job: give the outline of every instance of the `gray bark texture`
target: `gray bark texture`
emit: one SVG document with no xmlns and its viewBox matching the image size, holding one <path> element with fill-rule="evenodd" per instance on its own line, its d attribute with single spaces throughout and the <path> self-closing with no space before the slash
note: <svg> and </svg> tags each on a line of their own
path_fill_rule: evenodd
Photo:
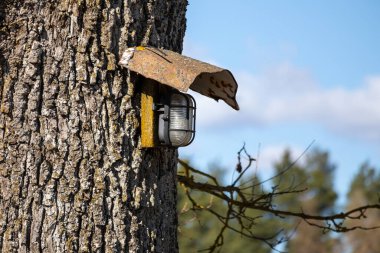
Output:
<svg viewBox="0 0 380 253">
<path fill-rule="evenodd" d="M 177 236 L 176 183 L 177 149 L 161 148 L 148 150 L 140 149 L 140 76 L 116 65 L 125 48 L 145 44 L 181 52 L 185 28 L 186 0 L 0 0 L 0 214 L 0 252 L 178 252 Z"/>
</svg>

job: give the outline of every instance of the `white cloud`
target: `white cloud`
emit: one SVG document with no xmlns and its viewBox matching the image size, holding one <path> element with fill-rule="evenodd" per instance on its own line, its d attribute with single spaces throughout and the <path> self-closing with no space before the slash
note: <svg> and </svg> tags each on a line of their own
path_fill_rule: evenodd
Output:
<svg viewBox="0 0 380 253">
<path fill-rule="evenodd" d="M 271 146 L 263 147 L 259 154 L 257 158 L 257 167 L 259 172 L 266 171 L 272 171 L 274 166 L 275 162 L 280 160 L 285 150 L 290 147 L 283 145 L 273 145 L 275 146 Z"/>
<path fill-rule="evenodd" d="M 367 77 L 362 85 L 353 90 L 342 87 L 324 88 L 316 83 L 310 74 L 305 70 L 297 68 L 289 64 L 283 64 L 260 75 L 255 76 L 244 72 L 235 74 L 239 84 L 238 99 L 241 110 L 237 113 L 224 104 L 213 103 L 210 99 L 203 96 L 195 95 L 199 109 L 197 115 L 200 126 L 213 126 L 217 125 L 232 126 L 255 124 L 268 125 L 285 122 L 306 123 L 319 124 L 334 132 L 372 140 L 380 140 L 380 76 Z"/>
<path fill-rule="evenodd" d="M 303 154 L 306 148 L 303 149 L 298 146 L 294 145 L 289 146 L 288 144 L 277 144 L 275 145 L 265 145 L 261 147 L 257 154 L 253 154 L 257 161 L 256 168 L 257 166 L 257 172 L 262 173 L 269 175 L 273 172 L 275 163 L 281 160 L 285 150 L 290 150 L 293 161 L 300 159 L 296 162 L 299 164 L 304 164 L 305 160 L 307 154 Z"/>
</svg>

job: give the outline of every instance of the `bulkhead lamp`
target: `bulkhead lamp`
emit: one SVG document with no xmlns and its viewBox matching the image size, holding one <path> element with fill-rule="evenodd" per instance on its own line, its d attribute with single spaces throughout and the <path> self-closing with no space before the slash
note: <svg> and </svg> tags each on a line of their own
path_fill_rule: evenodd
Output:
<svg viewBox="0 0 380 253">
<path fill-rule="evenodd" d="M 158 113 L 158 137 L 160 145 L 176 147 L 181 147 L 189 145 L 193 141 L 195 134 L 195 118 L 196 104 L 194 99 L 191 95 L 178 92 L 174 90 L 166 96 L 162 97 L 161 101 L 154 107 Z"/>
<path fill-rule="evenodd" d="M 195 100 L 189 95 L 180 92 L 187 92 L 189 88 L 194 91 L 218 101 L 220 99 L 224 101 L 235 110 L 239 110 L 239 106 L 236 100 L 236 96 L 238 85 L 234 77 L 230 71 L 219 67 L 184 56 L 176 52 L 159 48 L 140 46 L 134 47 L 126 48 L 120 58 L 119 65 L 143 76 L 141 84 L 141 148 L 153 148 L 161 146 L 166 146 L 179 147 L 188 145 L 193 141 L 195 132 Z"/>
</svg>

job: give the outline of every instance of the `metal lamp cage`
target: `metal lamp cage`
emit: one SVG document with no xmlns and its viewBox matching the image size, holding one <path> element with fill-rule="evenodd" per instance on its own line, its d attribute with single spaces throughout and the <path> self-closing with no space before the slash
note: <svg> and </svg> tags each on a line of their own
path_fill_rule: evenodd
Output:
<svg viewBox="0 0 380 253">
<path fill-rule="evenodd" d="M 196 108 L 196 103 L 194 99 L 191 95 L 173 91 L 169 93 L 157 107 L 158 114 L 158 135 L 160 144 L 165 146 L 180 147 L 187 146 L 194 140 L 195 132 L 195 122 L 196 118 L 195 114 Z"/>
</svg>

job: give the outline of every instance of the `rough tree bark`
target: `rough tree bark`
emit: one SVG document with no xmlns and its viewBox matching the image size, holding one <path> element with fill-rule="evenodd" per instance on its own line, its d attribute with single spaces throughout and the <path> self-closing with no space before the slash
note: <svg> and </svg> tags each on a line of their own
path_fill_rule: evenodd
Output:
<svg viewBox="0 0 380 253">
<path fill-rule="evenodd" d="M 0 131 L 0 252 L 177 252 L 176 176 L 177 150 L 168 148 L 140 150 L 139 107 L 140 99 L 138 81 L 140 77 L 116 65 L 125 47 L 147 44 L 180 52 L 185 30 L 186 0 L 0 0 L 0 96 L 1 100 Z"/>
</svg>

